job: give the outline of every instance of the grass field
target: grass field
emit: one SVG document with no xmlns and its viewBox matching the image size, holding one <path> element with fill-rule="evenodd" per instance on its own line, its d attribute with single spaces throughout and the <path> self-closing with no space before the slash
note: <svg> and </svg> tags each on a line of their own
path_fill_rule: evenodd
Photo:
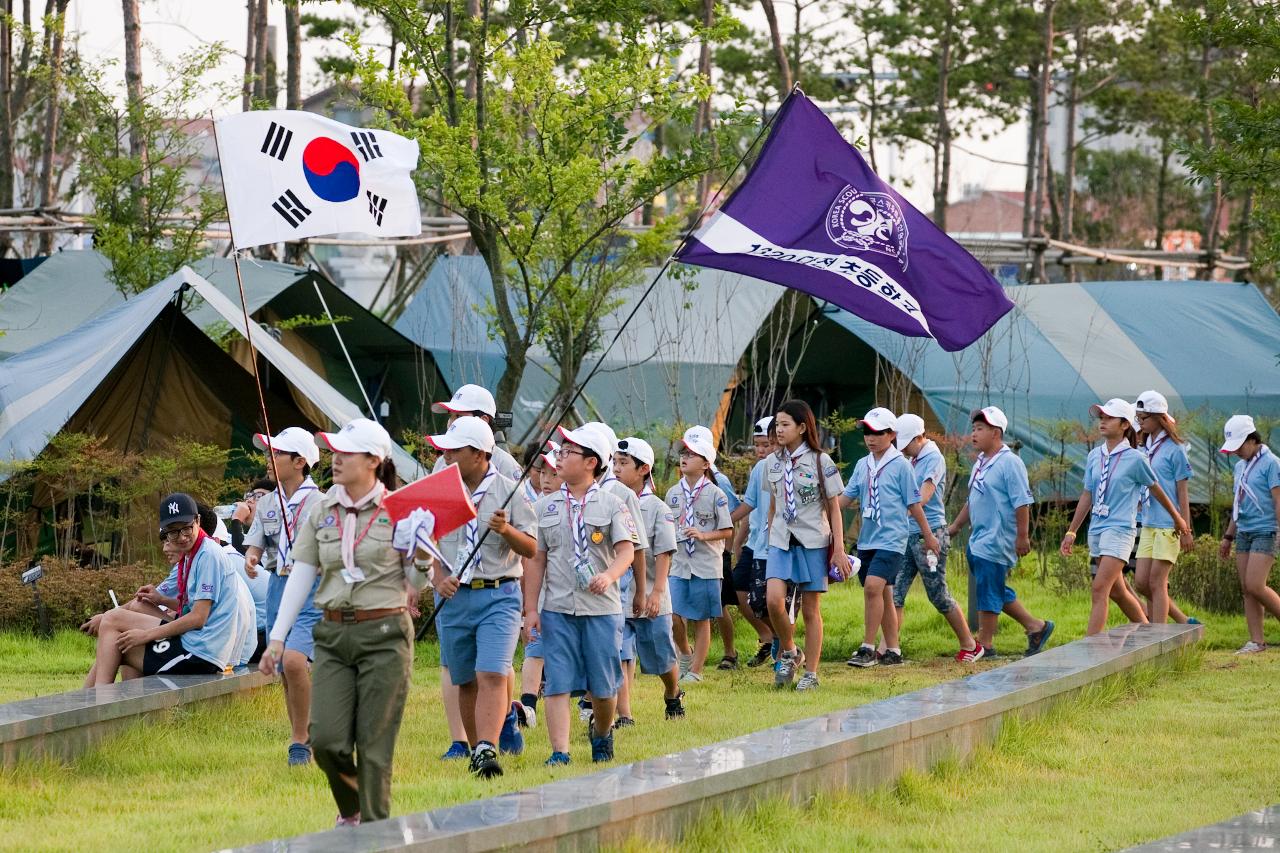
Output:
<svg viewBox="0 0 1280 853">
<path fill-rule="evenodd" d="M 971 840 L 991 826 L 1021 822 L 1023 813 L 1059 814 L 1068 826 L 1095 827 L 1136 784 L 1166 793 L 1157 816 L 1147 821 L 1118 820 L 1137 838 L 1152 838 L 1280 798 L 1273 773 L 1269 789 L 1240 766 L 1274 743 L 1273 691 L 1280 669 L 1269 654 L 1242 661 L 1225 652 L 1209 652 L 1205 665 L 1093 699 L 1084 712 L 1010 730 L 996 750 L 981 755 L 975 765 L 909 778 L 882 793 L 815 802 L 809 811 L 768 805 L 747 823 L 735 840 L 712 819 L 690 842 L 713 849 L 863 844 L 864 836 L 892 846 L 938 846 L 952 821 L 968 821 Z M 335 809 L 318 770 L 289 771 L 284 762 L 287 728 L 281 695 L 273 688 L 228 702 L 182 709 L 134 727 L 69 765 L 27 764 L 0 774 L 0 849 L 211 849 L 330 827 Z M 689 692 L 687 720 L 669 723 L 661 719 L 660 684 L 653 677 L 640 679 L 634 703 L 638 726 L 618 736 L 617 760 L 625 762 L 715 741 L 769 726 L 914 690 L 971 671 L 951 661 L 955 640 L 918 590 L 909 601 L 903 643 L 910 665 L 895 669 L 851 670 L 840 662 L 857 646 L 862 624 L 860 589 L 836 587 L 826 600 L 827 659 L 822 668 L 823 688 L 814 694 L 775 694 L 767 671 L 715 672 Z M 431 809 L 592 770 L 582 726 L 574 725 L 574 765 L 553 772 L 540 764 L 549 752 L 544 728 L 533 730 L 525 756 L 505 760 L 506 776 L 488 784 L 470 778 L 464 765 L 437 761 L 449 739 L 439 709 L 435 646 L 421 643 L 395 767 L 393 813 Z M 48 641 L 0 634 L 0 701 L 79 687 L 92 653 L 92 642 L 71 632 Z M 1017 587 L 1032 611 L 1059 623 L 1052 646 L 1080 637 L 1087 619 L 1087 596 L 1060 598 L 1024 579 Z M 1214 617 L 1208 623 L 1207 649 L 1235 649 L 1245 637 L 1242 617 Z M 1112 722 L 1135 742 L 1120 750 L 1088 750 L 1090 727 Z M 1025 643 L 1019 627 L 1006 623 L 996 646 L 1013 653 Z M 1170 745 L 1143 744 L 1157 719 Z M 1131 759 L 1140 762 L 1136 779 L 1112 788 L 1112 780 L 1127 776 Z M 754 649 L 754 639 L 739 622 L 743 657 Z M 969 784 L 976 796 L 968 805 L 958 796 Z M 1097 847 L 1082 836 L 1066 847 Z M 1195 801 L 1197 809 L 1178 809 L 1181 801 Z"/>
</svg>

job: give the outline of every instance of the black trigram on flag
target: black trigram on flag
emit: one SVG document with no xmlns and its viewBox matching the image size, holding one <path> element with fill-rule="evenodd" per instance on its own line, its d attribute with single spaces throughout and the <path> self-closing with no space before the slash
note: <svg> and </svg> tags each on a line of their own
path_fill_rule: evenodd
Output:
<svg viewBox="0 0 1280 853">
<path fill-rule="evenodd" d="M 272 121 L 269 126 L 260 151 L 283 162 L 293 137 L 293 132 Z"/>
<path fill-rule="evenodd" d="M 383 219 L 383 215 L 387 205 L 387 199 L 381 197 L 375 194 L 370 191 L 366 191 L 369 204 L 369 212 L 375 221 L 376 225 L 381 226 Z"/>
<path fill-rule="evenodd" d="M 383 156 L 374 133 L 362 130 L 360 131 L 354 131 L 350 134 L 357 149 L 366 162 Z"/>
<path fill-rule="evenodd" d="M 297 228 L 312 212 L 299 199 L 292 190 L 287 190 L 272 204 L 272 208 L 291 226 Z"/>
</svg>

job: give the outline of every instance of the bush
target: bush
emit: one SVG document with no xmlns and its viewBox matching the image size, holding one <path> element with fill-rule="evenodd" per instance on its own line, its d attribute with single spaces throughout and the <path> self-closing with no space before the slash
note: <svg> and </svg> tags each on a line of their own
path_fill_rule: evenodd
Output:
<svg viewBox="0 0 1280 853">
<path fill-rule="evenodd" d="M 1219 541 L 1210 536 L 1202 536 L 1197 539 L 1194 550 L 1182 555 L 1170 574 L 1170 593 L 1174 600 L 1180 603 L 1188 602 L 1212 611 L 1237 613 L 1242 610 L 1243 604 L 1242 592 L 1233 557 L 1224 562 L 1218 555 Z M 1280 592 L 1280 578 L 1273 572 L 1268 584 Z"/>
<path fill-rule="evenodd" d="M 83 568 L 73 563 L 46 558 L 42 562 L 45 574 L 38 584 L 40 598 L 46 609 L 53 629 L 76 628 L 92 615 L 112 607 L 108 590 L 113 590 L 122 603 L 130 598 L 139 586 L 148 583 L 157 583 L 165 577 L 167 570 L 143 563 L 110 566 L 102 568 Z M 32 588 L 21 584 L 20 575 L 30 565 L 23 563 L 12 563 L 0 568 L 0 629 L 36 630 L 37 621 Z"/>
</svg>

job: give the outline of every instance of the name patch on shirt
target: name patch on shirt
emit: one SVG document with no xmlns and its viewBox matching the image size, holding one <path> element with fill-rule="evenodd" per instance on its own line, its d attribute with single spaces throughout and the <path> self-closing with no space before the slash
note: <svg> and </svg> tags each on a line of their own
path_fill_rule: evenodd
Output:
<svg viewBox="0 0 1280 853">
<path fill-rule="evenodd" d="M 828 477 L 835 476 L 838 472 L 838 468 L 833 464 L 824 469 L 824 475 Z"/>
</svg>

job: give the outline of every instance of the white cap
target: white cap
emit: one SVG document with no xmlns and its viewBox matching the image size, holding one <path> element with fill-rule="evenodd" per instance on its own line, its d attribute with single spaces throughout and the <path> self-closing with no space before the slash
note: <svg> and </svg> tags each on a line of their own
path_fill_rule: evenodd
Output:
<svg viewBox="0 0 1280 853">
<path fill-rule="evenodd" d="M 1003 431 L 1007 431 L 1008 425 L 1008 420 L 1005 414 L 1000 408 L 993 406 L 989 406 L 974 410 L 971 414 L 971 421 L 981 418 L 984 422 L 993 427 L 999 428 Z"/>
<path fill-rule="evenodd" d="M 652 466 L 657 458 L 653 449 L 645 440 L 636 437 L 629 437 L 619 440 L 616 451 L 629 455 L 638 462 Z"/>
<path fill-rule="evenodd" d="M 288 427 L 270 439 L 270 447 L 276 451 L 294 453 L 302 457 L 308 465 L 313 467 L 319 462 L 319 449 L 312 433 L 300 427 Z M 268 450 L 267 436 L 263 434 L 255 434 L 253 438 L 254 446 L 264 451 Z"/>
<path fill-rule="evenodd" d="M 386 459 L 391 455 L 392 443 L 390 436 L 382 426 L 371 420 L 363 418 L 356 418 L 346 425 L 339 431 L 334 433 L 320 432 L 315 434 L 317 441 L 335 452 L 354 453 L 367 453 L 381 459 Z"/>
<path fill-rule="evenodd" d="M 566 430 L 562 425 L 558 429 L 564 441 L 593 451 L 601 459 L 601 464 L 596 473 L 602 475 L 613 451 L 613 447 L 604 433 L 598 429 L 583 426 L 573 430 Z"/>
<path fill-rule="evenodd" d="M 897 433 L 895 443 L 897 448 L 901 450 L 917 437 L 925 434 L 925 424 L 922 418 L 917 415 L 909 413 L 905 413 L 897 417 Z"/>
<path fill-rule="evenodd" d="M 753 432 L 753 437 L 767 437 L 768 433 L 773 421 L 773 416 L 767 416 L 758 420 L 755 424 Z"/>
<path fill-rule="evenodd" d="M 487 453 L 493 453 L 495 441 L 491 427 L 483 419 L 472 416 L 464 416 L 456 419 L 442 435 L 427 436 L 428 441 L 438 450 L 452 450 L 464 447 L 472 447 Z"/>
<path fill-rule="evenodd" d="M 1176 422 L 1173 417 L 1169 415 L 1169 405 L 1165 396 L 1154 390 L 1150 390 L 1142 393 L 1137 399 L 1135 403 L 1136 414 L 1163 414 L 1169 417 L 1170 422 Z"/>
<path fill-rule="evenodd" d="M 1124 419 L 1136 428 L 1136 414 L 1134 406 L 1124 399 L 1118 398 L 1113 398 L 1103 403 L 1090 406 L 1090 415 L 1096 417 L 1103 415 Z"/>
<path fill-rule="evenodd" d="M 610 449 L 609 457 L 617 448 L 618 438 L 616 432 L 609 426 L 602 422 L 589 422 L 582 425 L 582 428 L 592 429 L 597 431 L 608 441 Z M 611 459 L 606 458 L 606 464 L 611 464 Z"/>
<path fill-rule="evenodd" d="M 553 470 L 557 470 L 559 464 L 557 454 L 561 446 L 554 441 L 547 441 L 547 450 L 542 454 L 542 458 L 546 464 Z"/>
<path fill-rule="evenodd" d="M 707 460 L 708 464 L 714 467 L 714 463 L 716 459 L 716 451 L 713 445 L 701 435 L 696 435 L 689 438 L 686 433 L 683 443 L 687 449 Z"/>
<path fill-rule="evenodd" d="M 708 427 L 700 425 L 695 425 L 688 428 L 683 435 L 683 440 L 701 440 L 714 445 L 714 441 L 712 433 Z"/>
<path fill-rule="evenodd" d="M 496 404 L 493 396 L 488 390 L 480 386 L 472 384 L 467 384 L 458 388 L 449 401 L 434 403 L 431 408 L 433 412 L 439 414 L 447 412 L 454 413 L 460 412 L 464 413 L 481 412 L 493 418 L 496 414 Z"/>
<path fill-rule="evenodd" d="M 1235 415 L 1228 419 L 1224 427 L 1224 443 L 1219 452 L 1232 453 L 1239 449 L 1247 437 L 1258 430 L 1253 419 L 1247 415 Z"/>
<path fill-rule="evenodd" d="M 231 542 L 231 535 L 223 519 L 218 515 L 216 522 L 215 529 L 212 538 L 224 545 Z"/>
<path fill-rule="evenodd" d="M 868 426 L 873 430 L 877 431 L 892 430 L 896 432 L 898 428 L 897 417 L 889 410 L 882 407 L 876 407 L 871 410 L 859 421 L 860 425 Z"/>
</svg>

